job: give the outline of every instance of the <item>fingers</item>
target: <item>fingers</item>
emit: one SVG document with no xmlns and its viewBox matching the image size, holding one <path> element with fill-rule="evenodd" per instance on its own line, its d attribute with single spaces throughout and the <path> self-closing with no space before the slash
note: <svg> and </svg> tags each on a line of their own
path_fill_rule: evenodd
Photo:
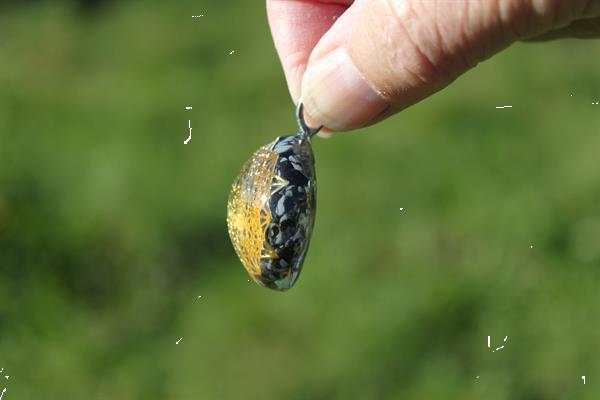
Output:
<svg viewBox="0 0 600 400">
<path fill-rule="evenodd" d="M 519 39 L 543 33 L 554 28 L 564 26 L 583 16 L 597 11 L 599 1 L 577 0 L 566 2 L 559 0 L 506 0 L 502 1 L 438 0 L 357 0 L 339 17 L 334 25 L 325 33 L 312 52 L 302 81 L 301 92 L 306 111 L 316 121 L 335 131 L 350 130 L 371 124 L 419 101 L 446 86 L 467 70 Z"/>
<path fill-rule="evenodd" d="M 302 79 L 310 54 L 317 43 L 354 0 L 323 0 L 319 1 L 285 0 L 267 0 L 267 11 L 269 23 L 276 48 L 281 62 L 292 99 L 296 103 L 300 96 L 300 87 Z"/>
<path fill-rule="evenodd" d="M 451 2 L 374 0 L 355 2 L 322 39 L 312 53 L 302 84 L 302 95 L 306 110 L 312 117 L 329 128 L 338 131 L 359 128 L 417 102 L 450 83 L 453 79 L 476 63 L 477 54 L 485 52 L 483 48 L 470 48 L 465 35 L 486 35 L 486 48 L 501 49 L 501 33 L 499 29 L 492 32 L 483 32 L 482 26 L 491 24 L 497 16 L 491 8 L 483 9 L 488 2 L 455 1 Z"/>
</svg>

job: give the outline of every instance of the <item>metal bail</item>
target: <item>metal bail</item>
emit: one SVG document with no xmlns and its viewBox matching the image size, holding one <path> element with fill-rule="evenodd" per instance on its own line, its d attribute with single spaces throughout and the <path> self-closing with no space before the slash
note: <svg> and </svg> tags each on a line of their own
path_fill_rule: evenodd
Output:
<svg viewBox="0 0 600 400">
<path fill-rule="evenodd" d="M 296 108 L 296 117 L 298 125 L 300 129 L 300 134 L 304 139 L 309 139 L 317 133 L 323 128 L 323 125 L 317 128 L 310 128 L 306 123 L 304 119 L 303 110 L 303 103 L 299 102 Z"/>
</svg>

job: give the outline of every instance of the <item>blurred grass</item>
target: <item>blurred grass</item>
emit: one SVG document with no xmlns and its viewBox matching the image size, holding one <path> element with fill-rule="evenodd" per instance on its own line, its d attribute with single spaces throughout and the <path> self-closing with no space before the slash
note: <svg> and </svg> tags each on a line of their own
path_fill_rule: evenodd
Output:
<svg viewBox="0 0 600 400">
<path fill-rule="evenodd" d="M 296 288 L 286 293 L 269 292 L 249 282 L 228 241 L 224 214 L 229 187 L 240 166 L 258 146 L 295 129 L 293 111 L 268 30 L 263 4 L 239 1 L 113 2 L 89 15 L 68 2 L 27 2 L 0 8 L 0 367 L 8 374 L 6 399 L 123 399 L 157 397 L 172 399 L 331 399 L 400 398 L 521 399 L 598 398 L 598 299 L 600 248 L 600 131 L 599 106 L 590 105 L 600 98 L 599 42 L 567 41 L 536 45 L 520 44 L 478 67 L 446 90 L 378 126 L 314 142 L 319 180 L 319 215 L 304 272 Z M 489 334 L 495 347 L 508 334 L 506 348 L 493 354 L 485 346 Z M 191 118 L 194 137 L 186 147 L 187 118 Z M 500 111 L 495 106 L 509 104 L 514 108 Z"/>
</svg>

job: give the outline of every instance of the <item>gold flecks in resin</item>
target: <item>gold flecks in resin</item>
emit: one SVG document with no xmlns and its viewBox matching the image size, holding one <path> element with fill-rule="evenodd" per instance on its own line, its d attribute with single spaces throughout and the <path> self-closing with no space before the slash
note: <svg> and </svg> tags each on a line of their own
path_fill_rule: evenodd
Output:
<svg viewBox="0 0 600 400">
<path fill-rule="evenodd" d="M 260 259 L 265 258 L 277 257 L 265 241 L 266 233 L 271 221 L 271 215 L 269 209 L 269 201 L 271 194 L 271 184 L 275 175 L 275 170 L 278 154 L 271 150 L 273 143 L 260 148 L 244 165 L 234 183 L 230 193 L 227 210 L 227 219 L 229 234 L 235 250 L 247 271 L 252 275 L 256 277 L 261 275 Z"/>
</svg>

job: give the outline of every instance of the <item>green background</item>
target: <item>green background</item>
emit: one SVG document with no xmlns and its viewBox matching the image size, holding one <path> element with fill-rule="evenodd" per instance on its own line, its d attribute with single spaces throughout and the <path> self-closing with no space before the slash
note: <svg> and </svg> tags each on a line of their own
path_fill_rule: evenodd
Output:
<svg viewBox="0 0 600 400">
<path fill-rule="evenodd" d="M 90 12 L 68 2 L 14 2 L 0 6 L 0 366 L 11 379 L 0 378 L 0 390 L 6 386 L 5 399 L 597 399 L 600 395 L 600 299 L 600 104 L 600 41 L 571 41 L 517 45 L 477 67 L 446 90 L 375 127 L 314 141 L 319 183 L 319 210 L 311 246 L 300 281 L 288 293 L 273 292 L 252 284 L 233 251 L 226 232 L 225 213 L 229 188 L 243 162 L 261 145 L 296 130 L 294 112 L 267 25 L 263 1 L 163 1 L 112 2 Z M 192 122 L 193 138 L 186 146 L 188 119 Z M 486 346 L 490 334 L 493 347 L 506 346 L 495 353 Z"/>
</svg>

